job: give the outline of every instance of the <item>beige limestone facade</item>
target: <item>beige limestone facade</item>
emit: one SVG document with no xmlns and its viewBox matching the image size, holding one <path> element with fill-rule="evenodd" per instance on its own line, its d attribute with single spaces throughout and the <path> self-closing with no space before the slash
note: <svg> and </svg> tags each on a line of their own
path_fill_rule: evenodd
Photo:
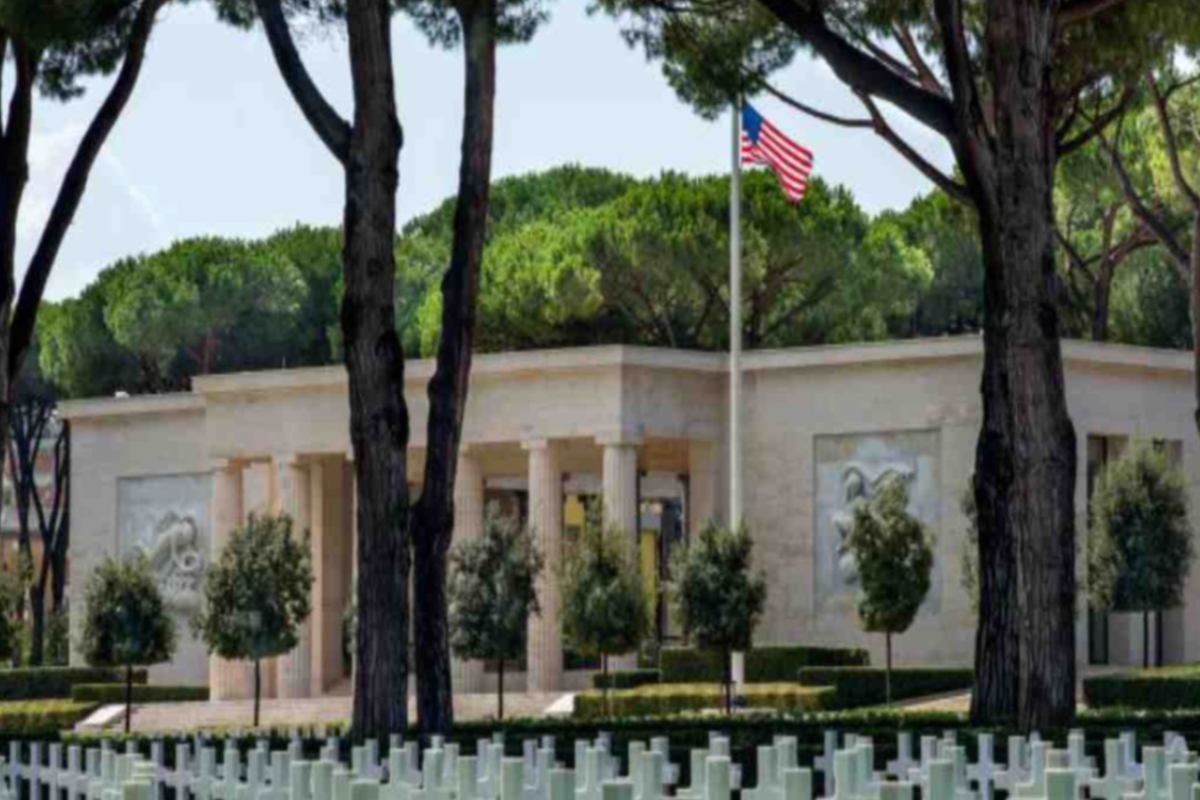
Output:
<svg viewBox="0 0 1200 800">
<path fill-rule="evenodd" d="M 151 672 L 157 682 L 209 683 L 215 698 L 245 698 L 252 685 L 248 665 L 210 658 L 185 623 L 199 601 L 204 572 L 233 528 L 253 513 L 288 513 L 310 536 L 315 572 L 312 613 L 296 649 L 267 666 L 268 696 L 310 697 L 344 688 L 343 623 L 354 589 L 354 470 L 349 438 L 346 376 L 341 366 L 201 377 L 188 393 L 69 402 L 62 407 L 72 431 L 73 607 L 81 608 L 84 579 L 103 557 L 147 553 L 180 624 L 177 656 Z M 755 561 L 768 577 L 768 606 L 756 642 L 865 647 L 878 657 L 883 643 L 861 631 L 855 615 L 856 568 L 842 544 L 852 510 L 891 478 L 907 483 L 911 508 L 937 539 L 933 589 L 912 630 L 896 640 L 896 660 L 908 665 L 970 664 L 975 620 L 961 580 L 967 523 L 960 504 L 971 477 L 980 418 L 981 341 L 966 337 L 883 344 L 752 352 L 744 356 L 745 517 L 755 542 Z M 625 530 L 651 591 L 659 589 L 668 555 L 710 519 L 725 520 L 728 507 L 728 361 L 720 354 L 615 346 L 480 356 L 475 360 L 456 489 L 456 540 L 479 535 L 487 504 L 525 516 L 548 563 L 539 586 L 542 614 L 530 620 L 527 658 L 505 681 L 512 690 L 557 691 L 585 686 L 592 666 L 563 646 L 556 566 L 579 523 L 580 509 L 595 502 Z M 1082 545 L 1090 486 L 1100 468 L 1135 435 L 1164 443 L 1185 473 L 1194 509 L 1200 509 L 1200 443 L 1194 426 L 1191 354 L 1079 342 L 1063 343 L 1068 401 L 1078 438 L 1077 515 Z M 1080 664 L 1141 662 L 1141 621 L 1133 616 L 1090 613 L 1081 599 L 1078 634 Z M 1200 611 L 1200 570 L 1195 570 L 1184 608 L 1164 614 L 1150 641 L 1167 662 L 1200 660 Z M 406 397 L 412 418 L 411 475 L 420 476 L 431 362 L 416 361 L 406 369 Z M 454 679 L 458 691 L 492 691 L 497 677 L 488 664 L 455 662 Z M 664 604 L 656 625 L 666 642 L 677 634 Z"/>
</svg>

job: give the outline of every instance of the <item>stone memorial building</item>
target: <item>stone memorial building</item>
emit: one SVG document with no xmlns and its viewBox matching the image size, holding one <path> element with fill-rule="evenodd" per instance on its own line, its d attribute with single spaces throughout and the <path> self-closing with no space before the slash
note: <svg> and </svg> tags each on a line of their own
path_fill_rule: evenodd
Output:
<svg viewBox="0 0 1200 800">
<path fill-rule="evenodd" d="M 231 530 L 252 513 L 285 512 L 310 535 L 315 572 L 313 611 L 297 648 L 266 669 L 269 696 L 302 697 L 347 690 L 343 635 L 354 579 L 354 484 L 345 371 L 335 366 L 200 377 L 186 393 L 69 402 L 61 409 L 73 426 L 71 605 L 80 610 L 85 576 L 106 555 L 147 554 L 181 623 L 175 660 L 151 671 L 155 681 L 210 683 L 215 698 L 243 697 L 250 689 L 248 666 L 209 658 L 185 621 L 198 602 L 205 571 Z M 969 665 L 975 624 L 961 575 L 968 525 L 960 505 L 972 474 L 980 417 L 981 339 L 966 337 L 879 344 L 749 352 L 744 358 L 745 515 L 770 592 L 757 642 L 867 647 L 878 657 L 883 637 L 862 634 L 855 615 L 856 569 L 843 544 L 853 509 L 887 480 L 905 481 L 911 508 L 937 538 L 933 590 L 911 631 L 896 640 L 898 664 Z M 526 517 L 549 564 L 554 565 L 580 524 L 584 508 L 597 503 L 628 533 L 649 591 L 660 590 L 668 555 L 711 518 L 724 520 L 728 506 L 728 370 L 724 354 L 608 346 L 481 356 L 475 360 L 456 490 L 456 540 L 479 534 L 486 504 Z M 1184 470 L 1194 509 L 1200 509 L 1200 442 L 1195 431 L 1191 354 L 1071 341 L 1063 344 L 1069 408 L 1078 436 L 1077 512 L 1081 546 L 1086 535 L 1087 497 L 1100 467 L 1136 435 L 1161 443 Z M 527 659 L 510 679 L 513 690 L 554 691 L 585 686 L 592 665 L 564 647 L 558 613 L 560 600 L 552 565 L 540 585 L 542 614 L 531 621 Z M 1138 617 L 1090 612 L 1081 597 L 1078 631 L 1080 664 L 1140 663 L 1142 636 Z M 1200 568 L 1189 583 L 1187 607 L 1167 612 L 1155 623 L 1151 645 L 1165 662 L 1200 661 L 1200 637 L 1184 635 L 1200 628 Z M 409 475 L 420 480 L 431 362 L 415 361 L 406 368 L 406 397 L 413 420 Z M 496 676 L 484 663 L 455 664 L 459 691 L 492 691 Z M 669 643 L 678 636 L 665 603 L 659 603 L 656 633 Z"/>
</svg>

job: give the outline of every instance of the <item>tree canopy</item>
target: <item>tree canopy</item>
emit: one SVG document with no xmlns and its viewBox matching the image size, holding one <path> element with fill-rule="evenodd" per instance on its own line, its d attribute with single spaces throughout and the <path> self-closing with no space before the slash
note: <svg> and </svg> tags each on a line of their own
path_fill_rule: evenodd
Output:
<svg viewBox="0 0 1200 800">
<path fill-rule="evenodd" d="M 1088 556 L 1089 593 L 1097 607 L 1123 612 L 1146 612 L 1173 608 L 1182 604 L 1184 589 L 1194 555 L 1191 530 L 1188 519 L 1187 493 L 1182 474 L 1171 466 L 1166 451 L 1145 441 L 1135 440 L 1122 457 L 1110 463 L 1103 472 L 1092 499 Z"/>
<path fill-rule="evenodd" d="M 722 350 L 728 339 L 728 182 L 723 176 L 692 177 L 671 173 L 640 180 L 599 169 L 568 166 L 496 181 L 480 296 L 477 349 L 484 352 L 611 343 Z M 108 267 L 78 296 L 43 308 L 37 336 L 39 366 L 59 393 L 71 397 L 154 392 L 184 388 L 197 373 L 338 363 L 342 357 L 338 312 L 342 289 L 339 230 L 299 225 L 253 241 L 207 237 L 182 241 L 156 253 L 125 258 Z M 982 328 L 983 258 L 971 211 L 936 189 L 902 209 L 868 216 L 847 190 L 814 178 L 802 205 L 789 206 L 769 174 L 755 170 L 744 175 L 744 339 L 749 347 L 782 347 L 972 333 Z M 1191 342 L 1187 299 L 1179 276 L 1160 247 L 1137 248 L 1111 279 L 1111 341 L 1184 348 Z M 448 259 L 453 203 L 449 200 L 406 225 L 397 239 L 397 328 L 408 354 L 429 356 L 436 350 L 441 314 L 440 278 Z M 1072 167 L 1071 196 L 1093 205 L 1091 180 L 1112 181 L 1101 171 Z M 1082 253 L 1094 245 L 1094 210 L 1087 225 L 1067 211 L 1063 222 Z M 1094 293 L 1080 291 L 1075 333 L 1088 336 Z M 1085 287 L 1081 274 L 1064 259 L 1064 280 Z"/>
</svg>

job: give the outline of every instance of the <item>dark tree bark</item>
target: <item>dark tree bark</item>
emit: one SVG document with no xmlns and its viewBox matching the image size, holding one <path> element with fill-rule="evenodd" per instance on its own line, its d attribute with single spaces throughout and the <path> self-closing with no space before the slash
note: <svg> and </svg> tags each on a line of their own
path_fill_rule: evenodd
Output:
<svg viewBox="0 0 1200 800">
<path fill-rule="evenodd" d="M 885 692 L 886 704 L 889 708 L 892 703 L 892 631 L 885 631 L 886 666 L 885 671 Z"/>
<path fill-rule="evenodd" d="M 465 412 L 476 323 L 476 309 L 488 213 L 495 90 L 496 0 L 469 0 L 458 7 L 463 37 L 465 64 L 465 92 L 460 171 L 450 266 L 442 281 L 442 324 L 435 372 L 428 388 L 430 407 L 423 491 L 413 513 L 410 531 L 413 544 L 416 660 L 418 719 L 423 732 L 448 733 L 454 722 L 447 627 L 447 560 L 454 524 L 453 496 L 463 417 Z"/>
<path fill-rule="evenodd" d="M 257 729 L 260 724 L 261 696 L 261 658 L 255 658 L 254 663 L 254 690 L 253 713 L 253 727 Z"/>
<path fill-rule="evenodd" d="M 498 674 L 498 720 L 504 720 L 504 693 L 505 659 L 499 659 Z"/>
<path fill-rule="evenodd" d="M 316 87 L 301 61 L 279 0 L 256 0 L 256 7 L 283 80 L 313 130 L 345 170 L 342 327 L 349 387 L 351 440 L 355 456 L 358 578 L 356 592 L 358 611 L 351 732 L 356 740 L 379 739 L 407 728 L 408 644 L 408 521 L 407 452 L 410 419 L 404 397 L 404 358 L 395 325 L 395 210 L 402 133 L 396 109 L 391 58 L 390 9 L 386 0 L 349 0 L 346 12 L 354 106 L 353 125 L 341 118 Z"/>
<path fill-rule="evenodd" d="M 354 682 L 353 731 L 356 739 L 382 738 L 407 728 L 408 631 L 407 448 L 409 437 L 408 413 L 403 392 L 404 355 L 395 329 L 395 215 L 401 130 L 397 115 L 391 57 L 390 10 L 387 0 L 351 0 L 346 9 L 355 112 L 345 172 L 344 255 L 345 292 L 340 313 L 349 383 L 351 437 L 354 450 L 358 500 L 358 558 L 356 664 Z"/>
<path fill-rule="evenodd" d="M 133 687 L 133 665 L 127 664 L 125 670 L 125 702 L 124 731 L 127 736 L 131 730 Z"/>
<path fill-rule="evenodd" d="M 983 720 L 1014 719 L 1022 729 L 1067 725 L 1075 716 L 1074 608 L 1076 591 L 1074 518 L 1075 434 L 1065 403 L 1054 251 L 1053 181 L 1055 168 L 1054 99 L 1050 77 L 1056 36 L 1055 5 L 1021 0 L 995 0 L 987 5 L 987 68 L 994 97 L 995 136 L 977 122 L 970 125 L 959 160 L 968 163 L 967 180 L 977 201 L 985 265 L 983 421 L 976 459 L 975 494 L 979 516 L 980 620 L 976 641 L 976 688 L 972 704 L 972 718 Z M 968 69 L 964 47 L 956 71 Z"/>
<path fill-rule="evenodd" d="M 878 50 L 850 42 L 827 25 L 823 4 L 780 0 L 762 0 L 762 4 L 815 51 L 872 112 L 872 125 L 894 148 L 954 197 L 971 202 L 978 214 L 986 271 L 982 426 L 976 459 L 975 494 L 979 517 L 980 617 L 976 640 L 976 681 L 971 716 L 978 722 L 1013 722 L 1025 729 L 1066 725 L 1074 717 L 1074 527 L 1075 437 L 1065 404 L 1054 255 L 1053 185 L 1057 143 L 1053 66 L 1061 26 L 1078 23 L 1119 4 L 1120 0 L 1064 3 L 1035 0 L 988 0 L 982 28 L 982 61 L 975 60 L 967 44 L 962 0 L 933 0 L 946 86 L 927 87 L 929 71 L 896 69 Z M 877 100 L 887 100 L 950 142 L 962 181 L 922 163 L 875 110 Z"/>
</svg>

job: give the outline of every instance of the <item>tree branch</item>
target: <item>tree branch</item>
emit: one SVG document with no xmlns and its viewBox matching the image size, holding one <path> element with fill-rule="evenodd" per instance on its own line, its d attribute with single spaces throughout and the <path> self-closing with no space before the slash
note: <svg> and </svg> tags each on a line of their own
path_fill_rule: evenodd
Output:
<svg viewBox="0 0 1200 800">
<path fill-rule="evenodd" d="M 1057 18 L 1060 29 L 1069 26 L 1087 21 L 1107 10 L 1123 4 L 1127 0 L 1066 0 L 1060 7 Z"/>
<path fill-rule="evenodd" d="M 1176 268 L 1186 280 L 1190 280 L 1190 254 L 1175 235 L 1165 219 L 1151 210 L 1136 189 L 1119 152 L 1119 141 L 1110 145 L 1104 134 L 1099 134 L 1098 140 L 1107 152 L 1122 191 L 1134 214 L 1166 249 Z"/>
<path fill-rule="evenodd" d="M 10 380 L 15 381 L 20 371 L 24 356 L 31 342 L 38 312 L 47 282 L 62 243 L 73 220 L 85 191 L 90 174 L 99 153 L 125 108 L 139 78 L 155 17 L 165 0 L 144 0 L 130 31 L 124 59 L 114 83 L 83 136 L 70 163 L 23 280 L 11 327 L 7 369 Z"/>
<path fill-rule="evenodd" d="M 327 148 L 342 165 L 346 164 L 349 157 L 351 125 L 338 114 L 317 87 L 303 63 L 291 34 L 280 0 L 254 0 L 278 68 L 292 96 L 310 125 Z"/>
<path fill-rule="evenodd" d="M 947 96 L 947 91 L 922 54 L 918 45 L 907 27 L 897 26 L 894 31 L 895 39 L 905 53 L 923 86 L 928 90 L 943 96 Z"/>
<path fill-rule="evenodd" d="M 1200 197 L 1186 178 L 1182 166 L 1174 127 L 1171 121 L 1166 97 L 1160 90 L 1156 77 L 1152 73 L 1147 76 L 1147 82 L 1150 87 L 1159 124 L 1165 144 L 1173 180 L 1178 191 L 1191 206 L 1195 212 L 1200 213 Z"/>
<path fill-rule="evenodd" d="M 901 77 L 883 63 L 855 47 L 828 28 L 820 12 L 795 0 L 761 0 L 762 5 L 770 11 L 787 27 L 804 40 L 824 59 L 841 81 L 853 89 L 886 100 L 925 125 L 949 138 L 957 135 L 958 129 L 953 107 L 949 101 Z"/>
<path fill-rule="evenodd" d="M 1065 139 L 1075 115 L 1074 113 L 1056 136 L 1058 141 L 1057 152 L 1059 158 L 1064 158 L 1083 148 L 1089 144 L 1110 125 L 1117 120 L 1125 113 L 1134 94 L 1131 87 L 1126 87 L 1117 103 L 1107 111 L 1102 114 L 1091 119 L 1087 128 L 1069 139 Z"/>
<path fill-rule="evenodd" d="M 790 107 L 816 119 L 832 124 L 849 128 L 863 128 L 870 129 L 874 127 L 874 122 L 870 119 L 841 117 L 815 108 L 799 101 L 771 84 L 764 81 L 759 84 L 764 90 Z"/>
<path fill-rule="evenodd" d="M 964 202 L 970 202 L 970 195 L 966 186 L 944 173 L 920 154 L 892 128 L 872 98 L 865 94 L 859 94 L 859 98 L 872 116 L 873 130 L 886 141 L 928 179 L 942 190 L 955 199 Z"/>
</svg>

